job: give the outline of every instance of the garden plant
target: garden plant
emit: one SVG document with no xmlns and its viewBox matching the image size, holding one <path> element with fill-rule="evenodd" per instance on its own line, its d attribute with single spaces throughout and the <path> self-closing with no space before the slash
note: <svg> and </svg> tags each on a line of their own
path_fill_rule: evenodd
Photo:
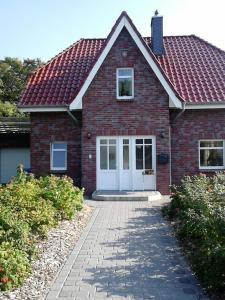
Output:
<svg viewBox="0 0 225 300">
<path fill-rule="evenodd" d="M 203 174 L 196 175 L 191 177 L 185 176 L 180 185 L 171 187 L 171 201 L 169 205 L 162 210 L 169 220 L 173 221 L 175 231 L 193 268 L 194 271 L 205 287 L 211 292 L 221 295 L 225 295 L 225 173 L 216 173 L 213 177 L 208 177 Z"/>
<path fill-rule="evenodd" d="M 74 186 L 71 178 L 65 176 L 59 177 L 51 175 L 36 178 L 31 174 L 26 174 L 20 167 L 16 176 L 8 184 L 0 186 L 0 290 L 8 290 L 21 284 L 31 271 L 32 260 L 37 257 L 36 245 L 39 241 L 47 236 L 48 230 L 57 225 L 60 220 L 68 219 L 72 219 L 77 211 L 81 210 L 83 203 L 83 190 Z"/>
</svg>

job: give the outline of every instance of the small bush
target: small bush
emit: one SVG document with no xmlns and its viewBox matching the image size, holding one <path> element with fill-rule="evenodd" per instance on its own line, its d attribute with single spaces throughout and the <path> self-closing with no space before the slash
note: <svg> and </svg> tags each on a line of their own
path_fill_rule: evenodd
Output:
<svg viewBox="0 0 225 300">
<path fill-rule="evenodd" d="M 1 204 L 2 203 L 10 208 L 12 212 L 16 213 L 17 217 L 22 221 L 26 222 L 29 226 L 31 231 L 34 235 L 45 236 L 49 228 L 53 227 L 56 223 L 55 216 L 55 210 L 50 202 L 45 200 L 40 197 L 41 191 L 38 180 L 34 178 L 34 176 L 21 173 L 16 177 L 5 187 L 0 195 Z"/>
<path fill-rule="evenodd" d="M 171 202 L 169 206 L 163 209 L 163 213 L 171 220 L 176 221 L 175 229 L 185 248 L 187 254 L 193 266 L 194 270 L 204 284 L 209 290 L 216 291 L 225 291 L 225 202 L 225 173 L 219 173 L 212 177 L 207 177 L 202 174 L 190 177 L 188 176 L 183 179 L 180 186 L 172 186 L 171 191 L 172 191 Z"/>
<path fill-rule="evenodd" d="M 41 196 L 47 201 L 51 201 L 53 206 L 57 209 L 57 215 L 58 219 L 71 219 L 74 215 L 75 211 L 81 209 L 83 204 L 83 191 L 78 188 L 73 186 L 73 182 L 72 179 L 66 176 L 60 177 L 52 176 L 40 177 Z"/>
<path fill-rule="evenodd" d="M 30 273 L 31 259 L 36 252 L 35 243 L 41 238 L 45 237 L 49 229 L 56 225 L 60 219 L 71 219 L 77 211 L 81 209 L 83 204 L 83 191 L 73 186 L 72 179 L 65 176 L 61 178 L 54 176 L 47 176 L 37 179 L 32 175 L 24 173 L 20 167 L 17 175 L 12 179 L 10 183 L 4 186 L 0 186 L 0 289 L 3 290 L 9 289 L 22 283 L 25 277 Z"/>
<path fill-rule="evenodd" d="M 23 281 L 29 274 L 31 271 L 30 264 L 27 253 L 14 247 L 12 243 L 5 243 L 5 242 L 0 244 L 0 289 L 2 290 L 6 290 L 16 286 L 20 285 Z"/>
</svg>

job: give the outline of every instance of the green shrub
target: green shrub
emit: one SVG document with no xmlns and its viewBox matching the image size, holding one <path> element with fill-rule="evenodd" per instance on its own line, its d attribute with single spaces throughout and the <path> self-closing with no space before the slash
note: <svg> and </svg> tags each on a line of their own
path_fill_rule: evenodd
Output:
<svg viewBox="0 0 225 300">
<path fill-rule="evenodd" d="M 71 219 L 74 215 L 76 211 L 81 209 L 83 204 L 83 191 L 73 186 L 73 181 L 68 177 L 45 176 L 45 177 L 36 178 L 32 175 L 24 173 L 20 165 L 18 169 L 18 174 L 6 186 L 0 186 L 0 289 L 5 290 L 21 284 L 24 279 L 30 272 L 30 262 L 36 251 L 35 245 L 38 239 L 45 237 L 49 229 L 57 224 L 60 219 Z"/>
<path fill-rule="evenodd" d="M 0 199 L 1 203 L 2 203 L 10 208 L 12 212 L 15 212 L 19 220 L 26 222 L 29 226 L 32 233 L 41 236 L 45 236 L 49 228 L 53 227 L 56 223 L 55 216 L 55 210 L 51 202 L 45 200 L 40 197 L 41 193 L 41 190 L 39 186 L 39 181 L 32 176 L 22 173 L 16 177 L 5 187 L 0 195 Z"/>
<path fill-rule="evenodd" d="M 219 173 L 212 177 L 207 177 L 202 174 L 190 177 L 188 176 L 183 179 L 180 186 L 172 186 L 171 191 L 171 202 L 169 206 L 163 209 L 163 213 L 171 220 L 177 221 L 175 228 L 178 236 L 182 241 L 187 254 L 191 261 L 194 270 L 208 289 L 213 290 L 225 290 L 225 203 L 225 173 Z"/>
<path fill-rule="evenodd" d="M 53 206 L 57 209 L 57 219 L 71 219 L 74 215 L 76 210 L 80 210 L 83 205 L 83 191 L 76 187 L 74 187 L 72 179 L 66 176 L 58 177 L 52 175 L 50 176 L 40 177 L 41 196 L 47 201 L 51 201 Z"/>
<path fill-rule="evenodd" d="M 30 263 L 27 255 L 25 251 L 20 250 L 14 247 L 12 243 L 1 243 L 0 248 L 0 289 L 2 290 L 6 290 L 19 285 L 22 284 L 23 280 L 28 276 L 31 271 Z"/>
<path fill-rule="evenodd" d="M 32 249 L 33 242 L 31 239 L 30 229 L 28 223 L 21 220 L 18 217 L 10 208 L 4 205 L 0 204 L 0 245 L 5 242 L 9 242 L 11 243 L 17 248 L 21 250 L 26 250 L 29 254 L 33 254 L 32 253 L 33 247 Z"/>
</svg>

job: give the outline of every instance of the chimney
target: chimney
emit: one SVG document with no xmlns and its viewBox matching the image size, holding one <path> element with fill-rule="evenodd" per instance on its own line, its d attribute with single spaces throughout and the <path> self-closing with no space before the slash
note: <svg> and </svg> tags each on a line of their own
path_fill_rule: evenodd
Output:
<svg viewBox="0 0 225 300">
<path fill-rule="evenodd" d="M 155 55 L 160 56 L 164 54 L 163 35 L 163 18 L 162 16 L 158 16 L 158 11 L 156 10 L 154 15 L 151 20 L 151 46 L 152 50 Z"/>
</svg>

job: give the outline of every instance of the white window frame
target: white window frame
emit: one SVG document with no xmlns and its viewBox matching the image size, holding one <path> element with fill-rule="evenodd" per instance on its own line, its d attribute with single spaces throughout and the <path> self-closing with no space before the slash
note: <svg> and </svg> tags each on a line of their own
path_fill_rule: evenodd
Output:
<svg viewBox="0 0 225 300">
<path fill-rule="evenodd" d="M 56 171 L 66 171 L 67 169 L 67 143 L 63 141 L 58 141 L 56 142 L 52 142 L 50 146 L 50 160 L 51 170 Z M 63 167 L 54 167 L 53 162 L 53 160 L 54 152 L 58 152 L 58 151 L 62 152 L 63 150 L 65 153 L 65 166 Z M 60 144 L 62 143 L 66 145 L 66 148 L 64 149 L 53 149 L 53 145 L 56 144 Z"/>
<path fill-rule="evenodd" d="M 225 168 L 225 149 L 224 144 L 225 146 L 224 140 L 218 139 L 202 139 L 200 140 L 199 141 L 198 147 L 199 149 L 199 169 L 202 170 L 221 170 Z M 200 155 L 200 150 L 202 150 L 203 149 L 221 149 L 219 150 L 223 149 L 223 166 L 201 166 Z M 210 142 L 214 141 L 219 142 L 223 142 L 223 146 L 219 147 L 200 147 L 200 143 L 202 142 L 206 142 L 209 141 L 207 142 L 211 141 Z"/>
<path fill-rule="evenodd" d="M 117 68 L 116 73 L 116 87 L 117 85 L 116 91 L 117 89 L 116 93 L 117 99 L 123 100 L 127 100 L 135 98 L 134 97 L 134 68 L 128 67 L 126 68 Z M 131 77 L 132 83 L 132 95 L 130 96 L 119 96 L 119 79 L 122 78 L 128 78 L 130 79 Z M 120 75 L 119 77 L 119 71 L 122 70 L 131 70 L 131 76 L 122 76 Z"/>
<path fill-rule="evenodd" d="M 105 137 L 107 138 L 103 138 L 99 139 L 99 151 L 100 151 L 100 150 L 102 146 L 106 146 L 107 148 L 107 169 L 101 169 L 101 156 L 100 152 L 99 153 L 100 161 L 99 159 L 100 163 L 99 168 L 101 171 L 117 171 L 118 162 L 117 164 L 118 158 L 117 147 L 118 147 L 117 143 L 117 139 L 115 138 L 111 138 Z M 111 146 L 115 146 L 116 148 L 116 168 L 114 169 L 110 169 L 109 166 L 109 147 Z M 109 140 L 115 140 L 115 144 L 110 144 Z M 101 140 L 106 140 L 108 141 L 104 144 L 101 144 Z"/>
</svg>

